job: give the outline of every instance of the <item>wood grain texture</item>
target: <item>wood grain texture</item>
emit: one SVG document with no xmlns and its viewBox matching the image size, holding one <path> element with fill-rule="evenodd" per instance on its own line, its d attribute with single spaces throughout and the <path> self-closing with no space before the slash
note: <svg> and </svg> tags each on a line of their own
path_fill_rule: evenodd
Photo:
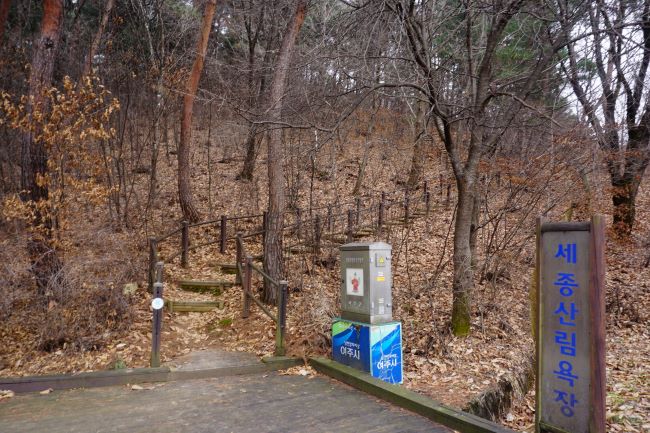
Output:
<svg viewBox="0 0 650 433">
<path fill-rule="evenodd" d="M 514 433 L 513 431 L 497 424 L 462 411 L 440 404 L 427 397 L 408 390 L 401 386 L 387 383 L 372 377 L 368 374 L 325 358 L 310 358 L 310 364 L 318 371 L 367 393 L 428 418 L 435 422 L 464 433 Z"/>
<path fill-rule="evenodd" d="M 323 377 L 288 376 L 271 373 L 174 382 L 152 386 L 144 386 L 142 390 L 132 390 L 126 387 L 115 387 L 57 392 L 46 395 L 29 395 L 17 396 L 0 405 L 3 433 L 15 433 L 45 431 L 49 433 L 85 433 L 89 431 L 136 432 L 207 432 L 327 432 L 348 433 L 371 432 L 382 433 L 405 432 L 451 433 L 448 429 L 419 416 L 389 405 L 339 383 Z"/>
<path fill-rule="evenodd" d="M 594 215 L 591 221 L 591 250 L 590 265 L 591 271 L 589 293 L 591 340 L 591 383 L 590 402 L 591 412 L 589 429 L 591 433 L 604 433 L 606 429 L 605 415 L 606 411 L 605 403 L 606 391 L 605 329 L 605 297 L 604 293 L 605 273 L 605 223 L 602 215 Z"/>
</svg>

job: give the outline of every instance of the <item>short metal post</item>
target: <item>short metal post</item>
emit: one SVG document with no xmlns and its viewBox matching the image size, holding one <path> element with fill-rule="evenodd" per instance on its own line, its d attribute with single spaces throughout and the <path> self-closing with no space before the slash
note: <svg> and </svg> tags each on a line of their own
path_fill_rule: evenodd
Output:
<svg viewBox="0 0 650 433">
<path fill-rule="evenodd" d="M 320 215 L 317 214 L 315 217 L 314 226 L 314 240 L 313 244 L 314 249 L 313 254 L 314 252 L 314 262 L 320 254 L 321 244 L 321 220 Z"/>
<path fill-rule="evenodd" d="M 428 217 L 430 213 L 430 193 L 431 192 L 427 191 L 425 193 L 425 204 L 426 216 Z"/>
<path fill-rule="evenodd" d="M 161 261 L 157 261 L 155 267 L 155 282 L 158 283 L 163 283 L 163 271 L 164 263 Z"/>
<path fill-rule="evenodd" d="M 239 271 L 239 268 L 243 267 L 244 260 L 243 256 L 242 245 L 241 233 L 239 231 L 236 235 L 236 261 L 235 265 L 237 270 L 235 278 L 235 284 L 242 284 L 242 277 Z"/>
<path fill-rule="evenodd" d="M 243 291 L 243 308 L 242 317 L 245 318 L 249 317 L 250 313 L 250 301 L 249 293 L 252 293 L 251 280 L 252 282 L 252 265 L 253 259 L 251 256 L 247 256 L 245 260 L 244 275 L 244 280 L 242 285 Z"/>
<path fill-rule="evenodd" d="M 227 230 L 227 219 L 226 215 L 221 215 L 220 228 L 220 253 L 223 254 L 226 252 Z"/>
<path fill-rule="evenodd" d="M 275 356 L 284 356 L 286 353 L 286 349 L 285 345 L 286 341 L 286 312 L 288 296 L 288 282 L 284 280 L 279 282 L 278 293 L 278 305 L 276 333 L 276 343 Z"/>
<path fill-rule="evenodd" d="M 355 225 L 358 226 L 359 226 L 360 220 L 361 204 L 361 200 L 358 196 L 355 201 L 356 208 L 355 219 Z"/>
<path fill-rule="evenodd" d="M 161 332 L 163 313 L 163 308 L 154 308 L 153 311 L 152 336 L 152 348 L 150 360 L 150 367 L 160 367 L 160 354 L 161 336 Z M 153 299 L 163 298 L 163 283 L 154 283 L 153 288 Z"/>
<path fill-rule="evenodd" d="M 385 216 L 385 194 L 383 191 L 381 194 L 381 199 L 379 205 L 379 210 L 377 228 L 378 233 L 382 233 L 381 232 L 383 228 Z"/>
<path fill-rule="evenodd" d="M 155 264 L 157 260 L 157 242 L 155 238 L 151 237 L 149 240 L 149 255 L 148 278 L 148 286 L 149 292 L 153 292 L 153 286 L 155 278 Z"/>
<path fill-rule="evenodd" d="M 347 218 L 348 216 L 347 226 L 348 224 L 347 231 L 347 242 L 351 242 L 353 239 L 353 211 L 352 209 L 348 209 L 348 213 Z"/>
<path fill-rule="evenodd" d="M 181 266 L 185 268 L 188 266 L 189 239 L 189 221 L 182 221 L 181 244 Z"/>
</svg>

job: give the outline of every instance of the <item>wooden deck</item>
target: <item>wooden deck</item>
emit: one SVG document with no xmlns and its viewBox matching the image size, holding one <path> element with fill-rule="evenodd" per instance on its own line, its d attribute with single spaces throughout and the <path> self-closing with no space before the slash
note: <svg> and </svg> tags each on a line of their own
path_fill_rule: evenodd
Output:
<svg viewBox="0 0 650 433">
<path fill-rule="evenodd" d="M 3 432 L 45 432 L 49 433 L 96 432 L 332 432 L 340 433 L 379 432 L 452 432 L 419 416 L 378 401 L 367 395 L 330 379 L 320 376 L 311 378 L 270 373 L 144 385 L 144 389 L 134 390 L 127 386 L 57 391 L 45 395 L 37 394 L 20 395 L 0 402 L 0 418 Z"/>
<path fill-rule="evenodd" d="M 67 390 L 57 390 L 44 394 L 35 393 L 19 394 L 12 398 L 0 401 L 0 429 L 1 433 L 24 432 L 70 433 L 139 432 L 175 433 L 218 432 L 334 432 L 338 433 L 381 432 L 452 432 L 420 416 L 390 405 L 325 376 L 310 377 L 269 372 L 257 372 L 245 375 L 201 376 L 201 372 L 212 372 L 216 369 L 231 369 L 234 373 L 239 368 L 260 364 L 259 358 L 251 354 L 210 350 L 188 353 L 168 364 L 177 375 L 206 377 L 193 380 L 178 380 L 156 383 Z"/>
</svg>

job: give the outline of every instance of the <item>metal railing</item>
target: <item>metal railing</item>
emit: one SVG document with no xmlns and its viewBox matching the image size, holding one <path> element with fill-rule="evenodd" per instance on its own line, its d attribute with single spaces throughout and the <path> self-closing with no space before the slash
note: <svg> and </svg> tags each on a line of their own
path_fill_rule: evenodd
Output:
<svg viewBox="0 0 650 433">
<path fill-rule="evenodd" d="M 239 233 L 236 237 L 237 253 L 237 267 L 238 273 L 241 277 L 241 281 L 243 300 L 243 306 L 242 317 L 247 318 L 250 314 L 251 301 L 255 303 L 268 317 L 276 323 L 275 352 L 275 356 L 284 356 L 286 353 L 286 315 L 288 296 L 288 282 L 285 280 L 276 280 L 269 275 L 261 268 L 257 266 L 253 263 L 253 257 L 246 252 L 242 236 Z M 252 291 L 252 281 L 254 273 L 262 277 L 265 282 L 273 286 L 277 289 L 276 305 L 278 314 L 274 314 Z"/>
</svg>

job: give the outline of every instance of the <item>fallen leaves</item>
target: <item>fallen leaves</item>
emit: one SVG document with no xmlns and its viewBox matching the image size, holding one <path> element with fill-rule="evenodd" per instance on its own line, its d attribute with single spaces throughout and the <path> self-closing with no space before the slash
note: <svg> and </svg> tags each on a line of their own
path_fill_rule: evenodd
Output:
<svg viewBox="0 0 650 433">
<path fill-rule="evenodd" d="M 14 397 L 15 395 L 14 391 L 10 390 L 0 390 L 0 400 L 7 399 Z"/>
</svg>

